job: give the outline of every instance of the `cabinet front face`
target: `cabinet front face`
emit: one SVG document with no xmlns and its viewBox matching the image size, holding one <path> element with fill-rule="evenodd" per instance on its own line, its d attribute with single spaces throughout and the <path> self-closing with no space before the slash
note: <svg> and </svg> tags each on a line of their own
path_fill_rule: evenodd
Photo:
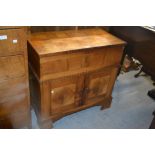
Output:
<svg viewBox="0 0 155 155">
<path fill-rule="evenodd" d="M 81 75 L 79 76 L 73 76 L 65 78 L 60 79 L 52 80 L 51 85 L 51 112 L 52 114 L 64 112 L 68 111 L 77 107 L 81 99 L 81 94 L 83 87 L 83 81 L 84 77 Z"/>
<path fill-rule="evenodd" d="M 25 70 L 24 61 L 25 61 L 23 56 L 19 55 L 17 56 L 1 57 L 0 58 L 0 81 L 6 80 L 12 78 L 21 77 L 25 75 Z"/>
<path fill-rule="evenodd" d="M 28 105 L 27 103 L 28 97 L 26 93 L 27 89 L 27 86 L 25 82 L 27 80 L 24 78 L 17 78 L 15 79 L 7 80 L 4 82 L 0 82 L 0 117 L 3 116 L 8 115 L 12 113 L 16 113 L 17 111 L 26 112 L 28 111 Z"/>
<path fill-rule="evenodd" d="M 6 30 L 6 29 L 4 30 L 0 30 L 0 56 L 17 55 L 15 54 L 23 53 L 24 49 L 25 51 L 26 43 L 26 37 L 25 33 L 23 29 L 10 29 Z"/>
<path fill-rule="evenodd" d="M 99 71 L 92 73 L 88 74 L 86 78 L 87 78 L 85 85 L 86 85 L 85 87 L 85 91 L 84 104 L 94 104 L 101 101 L 107 97 L 110 97 L 108 96 L 109 94 L 109 90 L 111 86 L 112 84 L 113 86 L 112 74 L 113 72 L 110 68 L 109 70 L 105 70 Z M 114 74 L 113 76 L 115 76 Z"/>
</svg>

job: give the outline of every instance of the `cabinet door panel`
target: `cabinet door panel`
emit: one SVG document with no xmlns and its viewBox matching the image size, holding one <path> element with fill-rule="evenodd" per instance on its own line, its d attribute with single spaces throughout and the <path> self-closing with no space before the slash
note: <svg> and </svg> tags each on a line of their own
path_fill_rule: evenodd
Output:
<svg viewBox="0 0 155 155">
<path fill-rule="evenodd" d="M 69 84 L 71 85 L 64 86 L 57 88 L 53 88 L 51 94 L 52 92 L 52 104 L 53 104 L 55 108 L 57 108 L 62 105 L 65 106 L 69 105 L 75 102 L 76 85 L 77 84 Z"/>
<path fill-rule="evenodd" d="M 107 97 L 110 97 L 113 86 L 117 72 L 117 68 L 112 68 L 114 69 L 109 69 L 98 71 L 91 73 L 88 74 L 86 78 L 87 78 L 85 85 L 86 85 L 85 89 L 84 104 L 92 104 L 96 101 L 99 102 L 98 99 L 102 100 Z"/>
<path fill-rule="evenodd" d="M 105 95 L 107 91 L 108 85 L 110 78 L 110 76 L 108 75 L 104 75 L 106 76 L 99 76 L 91 79 L 90 83 L 89 84 L 87 97 L 89 98 L 96 97 L 101 95 Z"/>
<path fill-rule="evenodd" d="M 80 75 L 81 76 L 73 76 L 59 79 L 53 80 L 52 79 L 51 86 L 51 110 L 52 114 L 57 113 L 64 112 L 72 109 L 73 108 L 77 107 L 81 99 L 81 92 L 83 89 L 83 82 L 84 76 Z"/>
</svg>

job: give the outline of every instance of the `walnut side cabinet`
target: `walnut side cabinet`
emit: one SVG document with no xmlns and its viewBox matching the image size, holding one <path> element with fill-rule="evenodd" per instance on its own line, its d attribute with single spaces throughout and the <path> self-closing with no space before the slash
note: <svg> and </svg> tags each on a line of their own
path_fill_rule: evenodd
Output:
<svg viewBox="0 0 155 155">
<path fill-rule="evenodd" d="M 50 32 L 34 33 L 29 36 L 28 43 L 28 51 L 30 68 L 32 73 L 31 77 L 32 95 L 32 101 L 36 114 L 37 114 L 38 122 L 41 128 L 52 128 L 52 122 L 57 120 L 66 115 L 97 105 L 101 105 L 101 109 L 110 107 L 112 98 L 111 95 L 114 84 L 125 44 L 123 41 L 100 29 L 87 29 L 85 30 L 73 30 L 54 32 Z"/>
<path fill-rule="evenodd" d="M 30 117 L 29 91 L 28 72 L 28 68 L 27 47 L 27 34 L 26 27 L 13 27 L 1 26 L 0 29 L 0 128 L 26 128 L 30 127 L 31 124 Z"/>
</svg>

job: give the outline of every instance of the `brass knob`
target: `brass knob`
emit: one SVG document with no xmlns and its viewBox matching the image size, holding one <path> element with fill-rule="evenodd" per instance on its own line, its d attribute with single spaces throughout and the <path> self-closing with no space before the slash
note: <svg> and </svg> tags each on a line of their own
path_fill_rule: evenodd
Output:
<svg viewBox="0 0 155 155">
<path fill-rule="evenodd" d="M 54 94 L 54 90 L 51 90 L 51 94 Z"/>
</svg>

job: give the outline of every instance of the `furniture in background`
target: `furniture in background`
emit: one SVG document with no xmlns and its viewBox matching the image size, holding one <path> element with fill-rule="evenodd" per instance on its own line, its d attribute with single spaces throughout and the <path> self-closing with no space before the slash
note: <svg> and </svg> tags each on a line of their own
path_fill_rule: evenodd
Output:
<svg viewBox="0 0 155 155">
<path fill-rule="evenodd" d="M 0 128 L 26 128 L 30 126 L 30 113 L 29 92 L 28 71 L 27 45 L 27 29 L 24 27 L 13 27 L 1 26 L 0 29 Z"/>
<path fill-rule="evenodd" d="M 155 110 L 153 113 L 154 117 L 149 128 L 150 129 L 155 129 Z"/>
<path fill-rule="evenodd" d="M 149 96 L 153 99 L 155 100 L 155 89 L 150 90 L 148 92 L 148 96 Z"/>
<path fill-rule="evenodd" d="M 102 109 L 110 107 L 112 98 L 112 91 L 119 67 L 120 67 L 120 62 L 125 44 L 125 42 L 100 29 L 85 29 L 81 30 L 70 30 L 54 32 L 48 32 L 34 33 L 29 36 L 28 43 L 28 47 L 29 63 L 32 74 L 32 77 L 30 81 L 32 86 L 31 90 L 32 102 L 37 116 L 38 122 L 41 128 L 52 128 L 52 122 L 57 120 L 66 115 L 97 105 L 101 105 Z"/>
<path fill-rule="evenodd" d="M 134 76 L 137 77 L 138 77 L 142 71 L 146 73 L 151 76 L 152 80 L 154 80 L 155 82 L 155 27 L 146 27 L 134 26 L 115 26 L 110 28 L 110 32 L 115 35 L 124 40 L 128 43 L 124 51 L 124 57 L 127 53 L 129 56 L 139 60 L 142 65 L 142 67 L 140 71 Z M 148 95 L 152 98 L 155 99 L 155 89 L 148 91 Z M 155 116 L 150 127 L 151 128 L 155 128 Z M 122 61 L 123 63 L 123 58 Z M 154 113 L 155 115 L 155 112 Z"/>
<path fill-rule="evenodd" d="M 110 27 L 110 32 L 120 38 L 126 41 L 127 42 L 127 46 L 125 48 L 124 53 L 125 51 L 124 55 L 126 54 L 130 57 L 132 57 L 138 60 L 139 60 L 142 65 L 142 68 L 139 73 L 134 76 L 137 77 L 138 77 L 142 71 L 143 71 L 151 76 L 154 81 L 155 79 L 155 32 L 145 27 L 135 26 L 114 26 Z"/>
</svg>

